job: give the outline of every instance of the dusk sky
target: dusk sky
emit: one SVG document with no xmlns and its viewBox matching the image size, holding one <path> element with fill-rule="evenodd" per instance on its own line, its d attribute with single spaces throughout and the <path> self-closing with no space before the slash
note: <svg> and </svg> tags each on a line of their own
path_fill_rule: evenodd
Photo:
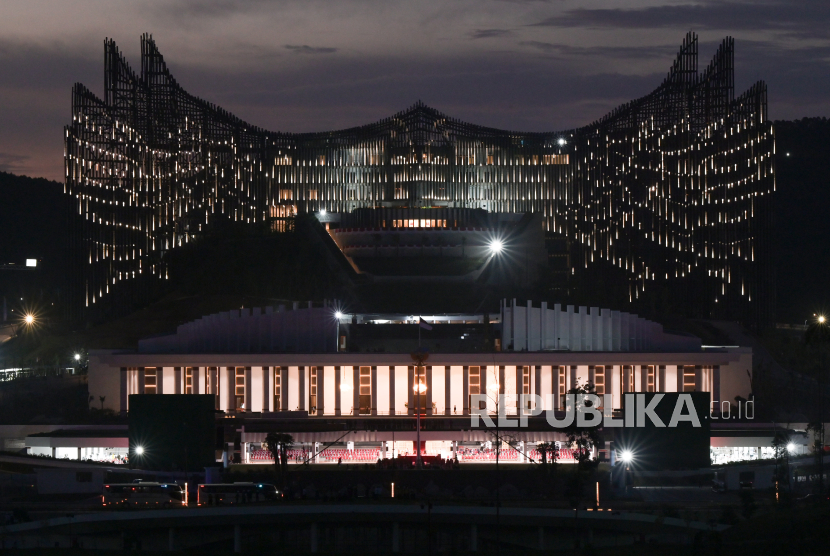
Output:
<svg viewBox="0 0 830 556">
<path fill-rule="evenodd" d="M 63 181 L 63 126 L 71 119 L 71 86 L 78 80 L 103 97 L 103 40 L 112 36 L 135 70 L 140 70 L 140 34 L 151 32 L 174 76 L 188 92 L 220 105 L 251 123 L 278 132 L 320 131 L 370 123 L 406 108 L 419 99 L 453 117 L 483 125 L 525 131 L 554 131 L 588 124 L 617 105 L 650 92 L 662 81 L 686 32 L 695 30 L 701 38 L 700 67 L 705 67 L 723 36 L 736 37 L 736 95 L 761 78 L 769 84 L 769 113 L 774 120 L 829 115 L 830 106 L 830 0 L 729 2 L 720 0 L 686 1 L 482 1 L 454 0 L 434 1 L 361 0 L 323 1 L 205 0 L 126 2 L 108 0 L 2 1 L 0 16 L 0 170 Z"/>
</svg>

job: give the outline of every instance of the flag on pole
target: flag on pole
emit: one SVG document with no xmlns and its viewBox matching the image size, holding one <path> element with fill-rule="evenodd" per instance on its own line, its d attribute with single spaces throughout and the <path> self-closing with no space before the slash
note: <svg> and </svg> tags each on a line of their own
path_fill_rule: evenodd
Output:
<svg viewBox="0 0 830 556">
<path fill-rule="evenodd" d="M 432 330 L 432 326 L 430 325 L 420 317 L 419 318 L 419 327 L 428 330 Z"/>
</svg>

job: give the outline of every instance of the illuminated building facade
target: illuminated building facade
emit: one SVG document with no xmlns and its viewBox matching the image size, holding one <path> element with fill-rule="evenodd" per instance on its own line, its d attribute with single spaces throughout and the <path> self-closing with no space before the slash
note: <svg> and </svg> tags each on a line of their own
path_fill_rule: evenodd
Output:
<svg viewBox="0 0 830 556">
<path fill-rule="evenodd" d="M 75 198 L 75 207 L 73 291 L 82 292 L 74 312 L 77 316 L 103 305 L 114 306 L 140 301 L 155 281 L 167 278 L 165 253 L 191 241 L 218 219 L 255 223 L 272 221 L 275 230 L 297 212 L 351 213 L 358 209 L 480 209 L 500 213 L 539 213 L 546 233 L 569 244 L 568 274 L 593 273 L 627 283 L 627 301 L 635 302 L 649 292 L 668 290 L 682 302 L 703 312 L 760 324 L 772 321 L 773 269 L 770 260 L 770 204 L 775 185 L 773 128 L 767 116 L 766 86 L 762 81 L 735 98 L 733 40 L 725 38 L 707 69 L 698 72 L 698 38 L 690 32 L 665 80 L 652 93 L 623 105 L 586 127 L 561 132 L 523 133 L 487 128 L 458 121 L 420 103 L 391 117 L 360 127 L 321 133 L 275 133 L 252 126 L 220 108 L 185 92 L 170 74 L 151 36 L 142 36 L 141 73 L 132 71 L 113 41 L 105 41 L 105 100 L 98 99 L 80 83 L 73 88 L 73 121 L 66 129 L 66 192 Z M 382 220 L 391 229 L 405 218 Z"/>
<path fill-rule="evenodd" d="M 570 390 L 591 382 L 605 410 L 621 410 L 627 393 L 703 393 L 712 419 L 729 418 L 732 400 L 749 397 L 752 348 L 703 346 L 699 338 L 667 332 L 660 325 L 634 315 L 600 308 L 547 306 L 503 300 L 500 312 L 485 322 L 483 315 L 459 313 L 432 315 L 342 313 L 328 306 L 250 308 L 209 315 L 178 327 L 177 333 L 140 340 L 136 350 L 92 350 L 89 361 L 89 391 L 107 409 L 128 414 L 132 395 L 209 395 L 222 416 L 249 419 L 232 430 L 243 433 L 238 444 L 261 445 L 268 430 L 282 430 L 319 451 L 328 443 L 338 444 L 331 456 L 321 455 L 320 463 L 353 456 L 370 463 L 401 449 L 411 454 L 417 437 L 428 454 L 459 458 L 465 461 L 490 461 L 494 453 L 476 448 L 494 439 L 488 431 L 470 424 L 472 414 L 501 412 L 515 419 L 521 409 L 564 412 Z M 567 445 L 567 434 L 547 425 L 524 427 L 515 422 L 506 428 L 529 452 L 537 442 L 555 441 Z M 242 462 L 265 462 L 268 455 L 257 448 L 258 456 L 241 447 Z M 409 353 L 420 345 L 430 350 L 424 365 L 417 365 Z M 417 434 L 413 418 L 420 414 L 424 429 Z M 507 461 L 527 461 L 513 450 Z M 420 322 L 429 322 L 420 342 Z M 485 348 L 490 335 L 498 341 Z"/>
</svg>

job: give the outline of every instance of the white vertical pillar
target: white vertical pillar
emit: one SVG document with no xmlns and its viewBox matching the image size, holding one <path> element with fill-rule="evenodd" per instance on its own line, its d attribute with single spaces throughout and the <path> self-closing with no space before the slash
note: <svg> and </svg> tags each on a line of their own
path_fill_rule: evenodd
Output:
<svg viewBox="0 0 830 556">
<path fill-rule="evenodd" d="M 565 314 L 563 312 L 564 321 L 562 329 L 560 349 L 564 348 L 573 351 L 578 351 L 579 349 L 574 339 L 575 336 L 574 331 L 574 326 L 575 318 L 573 305 L 567 305 Z"/>
<path fill-rule="evenodd" d="M 299 380 L 299 368 L 296 366 L 290 366 L 288 369 L 288 377 L 287 384 L 281 386 L 285 395 L 286 393 L 288 397 L 288 411 L 295 411 L 299 406 L 300 395 Z"/>
<path fill-rule="evenodd" d="M 223 411 L 228 411 L 229 407 L 229 396 L 233 395 L 233 392 L 225 392 L 229 387 L 229 377 L 228 379 L 229 372 L 227 367 L 218 367 L 217 375 L 218 380 L 216 385 L 219 389 L 220 394 L 219 399 L 219 409 Z"/>
<path fill-rule="evenodd" d="M 556 406 L 555 398 L 552 406 L 549 407 L 551 401 L 547 394 L 551 393 L 558 394 L 557 382 L 558 378 L 558 366 L 542 366 L 538 373 L 534 367 L 531 368 L 531 393 L 541 397 L 541 410 L 554 410 Z"/>
<path fill-rule="evenodd" d="M 389 396 L 390 390 L 390 373 L 395 369 L 387 366 L 378 366 L 376 373 L 376 389 L 377 409 L 378 415 L 388 415 L 390 408 L 390 400 Z"/>
<path fill-rule="evenodd" d="M 334 367 L 328 366 L 323 368 L 322 373 L 323 403 L 322 412 L 326 415 L 334 415 L 336 404 L 336 398 L 339 394 L 336 389 L 335 380 L 335 372 Z"/>
<path fill-rule="evenodd" d="M 443 366 L 431 366 L 431 399 L 435 406 L 435 415 L 445 415 L 445 405 L 446 401 L 445 388 L 446 384 L 445 375 L 447 368 Z"/>
</svg>

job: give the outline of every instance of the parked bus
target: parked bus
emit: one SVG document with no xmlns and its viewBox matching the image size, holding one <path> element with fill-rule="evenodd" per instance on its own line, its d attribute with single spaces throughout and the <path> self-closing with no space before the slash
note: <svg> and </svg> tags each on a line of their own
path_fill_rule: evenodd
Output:
<svg viewBox="0 0 830 556">
<path fill-rule="evenodd" d="M 180 485 L 173 483 L 142 482 L 119 484 L 106 484 L 103 489 L 102 502 L 105 507 L 115 506 L 129 508 L 167 508 L 187 505 L 187 498 L 186 493 Z"/>
<path fill-rule="evenodd" d="M 238 482 L 226 484 L 199 484 L 198 489 L 198 497 L 197 502 L 198 506 L 209 505 L 229 505 L 280 500 L 285 495 L 273 485 L 265 483 Z"/>
</svg>

